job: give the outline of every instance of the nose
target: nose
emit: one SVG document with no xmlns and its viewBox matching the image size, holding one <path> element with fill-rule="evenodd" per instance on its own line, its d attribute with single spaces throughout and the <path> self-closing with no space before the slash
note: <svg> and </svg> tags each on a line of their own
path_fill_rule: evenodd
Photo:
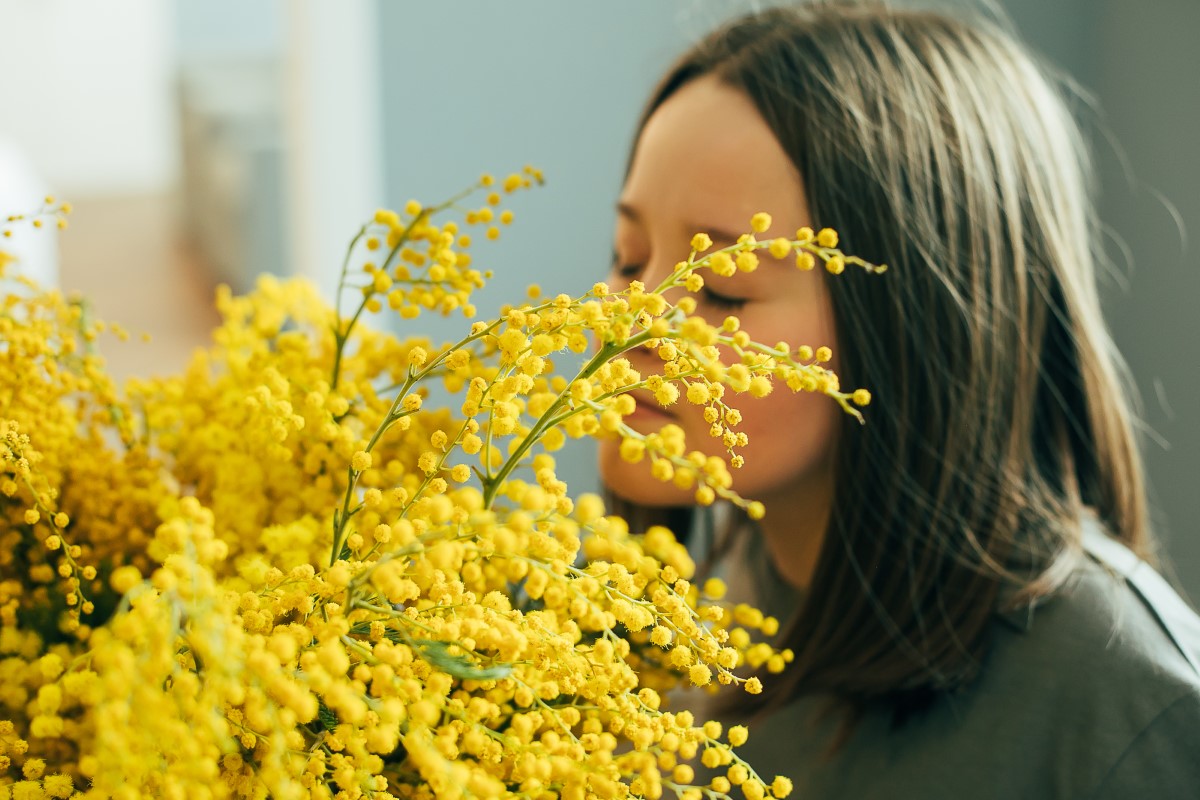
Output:
<svg viewBox="0 0 1200 800">
<path fill-rule="evenodd" d="M 677 261 L 668 261 L 664 259 L 655 259 L 648 263 L 637 278 L 644 284 L 647 292 L 654 292 L 675 270 Z M 645 375 L 651 372 L 661 372 L 662 362 L 653 348 L 640 347 L 626 352 L 625 357 L 629 359 L 632 365 Z M 662 296 L 672 307 L 688 292 L 682 285 L 663 290 Z"/>
<path fill-rule="evenodd" d="M 678 262 L 655 258 L 648 262 L 635 274 L 617 277 L 614 281 L 614 288 L 618 290 L 624 289 L 632 280 L 640 281 L 648 292 L 652 292 L 673 273 Z M 663 296 L 673 305 L 687 291 L 681 287 L 675 287 L 664 291 Z"/>
</svg>

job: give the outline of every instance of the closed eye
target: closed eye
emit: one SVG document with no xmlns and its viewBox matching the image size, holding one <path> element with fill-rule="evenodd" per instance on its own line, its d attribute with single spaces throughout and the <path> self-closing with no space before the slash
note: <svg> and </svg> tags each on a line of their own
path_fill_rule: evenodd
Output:
<svg viewBox="0 0 1200 800">
<path fill-rule="evenodd" d="M 720 310 L 733 311 L 740 309 L 746 304 L 747 298 L 727 296 L 711 290 L 707 285 L 703 288 L 702 292 L 705 303 L 712 307 Z"/>
<path fill-rule="evenodd" d="M 614 276 L 629 280 L 635 279 L 642 271 L 645 265 L 637 264 L 622 263 L 616 251 L 614 251 L 612 257 L 610 271 Z"/>
</svg>

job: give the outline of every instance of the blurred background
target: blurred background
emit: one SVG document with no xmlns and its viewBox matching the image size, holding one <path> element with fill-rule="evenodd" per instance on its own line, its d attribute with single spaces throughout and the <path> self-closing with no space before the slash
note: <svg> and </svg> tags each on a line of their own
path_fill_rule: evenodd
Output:
<svg viewBox="0 0 1200 800">
<path fill-rule="evenodd" d="M 332 297 L 344 244 L 376 207 L 445 198 L 487 171 L 503 174 L 532 162 L 546 173 L 547 186 L 513 199 L 517 221 L 498 242 L 477 245 L 475 260 L 500 276 L 478 305 L 485 314 L 535 281 L 549 292 L 582 290 L 606 271 L 613 211 L 633 123 L 654 81 L 677 53 L 727 15 L 763 4 L 728 0 L 611 0 L 602 4 L 532 0 L 503 6 L 476 0 L 406 3 L 300 0 L 0 0 L 0 75 L 0 215 L 28 212 L 49 192 L 76 205 L 69 229 L 58 234 L 19 228 L 3 244 L 31 275 L 92 297 L 97 313 L 153 340 L 103 347 L 117 376 L 176 371 L 215 325 L 211 292 L 219 281 L 244 291 L 260 272 L 309 275 Z M 1034 48 L 1075 78 L 1097 101 L 1090 128 L 1101 181 L 1100 205 L 1114 267 L 1103 286 L 1108 317 L 1143 396 L 1144 441 L 1156 519 L 1183 588 L 1200 599 L 1200 397 L 1197 247 L 1200 230 L 1200 48 L 1200 3 L 1190 0 L 993 0 Z M 583 444 L 560 458 L 563 476 L 580 492 L 595 486 L 591 450 Z M 422 321 L 422 333 L 442 340 L 462 329 L 462 320 Z"/>
</svg>

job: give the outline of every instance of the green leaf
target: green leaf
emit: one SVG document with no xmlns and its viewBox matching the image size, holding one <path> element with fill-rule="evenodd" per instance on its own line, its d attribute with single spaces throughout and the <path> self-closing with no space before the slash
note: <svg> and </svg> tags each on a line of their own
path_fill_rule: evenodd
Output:
<svg viewBox="0 0 1200 800">
<path fill-rule="evenodd" d="M 323 703 L 319 703 L 318 712 L 318 717 L 323 727 L 328 731 L 332 731 L 338 726 L 339 721 L 335 713 Z"/>
<path fill-rule="evenodd" d="M 486 666 L 476 664 L 463 655 L 449 653 L 450 645 L 444 642 L 431 640 L 418 640 L 414 643 L 419 654 L 425 661 L 441 671 L 457 679 L 481 681 L 503 679 L 512 673 L 513 668 L 512 664 L 502 663 Z"/>
</svg>

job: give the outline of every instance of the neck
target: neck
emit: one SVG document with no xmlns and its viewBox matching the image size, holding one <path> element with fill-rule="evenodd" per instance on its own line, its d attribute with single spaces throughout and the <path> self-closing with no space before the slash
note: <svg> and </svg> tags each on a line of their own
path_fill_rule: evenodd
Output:
<svg viewBox="0 0 1200 800">
<path fill-rule="evenodd" d="M 833 490 L 831 477 L 820 476 L 797 492 L 796 486 L 761 498 L 767 509 L 767 515 L 758 523 L 769 554 L 779 575 L 797 589 L 805 590 L 811 584 L 825 537 L 831 511 Z"/>
</svg>

